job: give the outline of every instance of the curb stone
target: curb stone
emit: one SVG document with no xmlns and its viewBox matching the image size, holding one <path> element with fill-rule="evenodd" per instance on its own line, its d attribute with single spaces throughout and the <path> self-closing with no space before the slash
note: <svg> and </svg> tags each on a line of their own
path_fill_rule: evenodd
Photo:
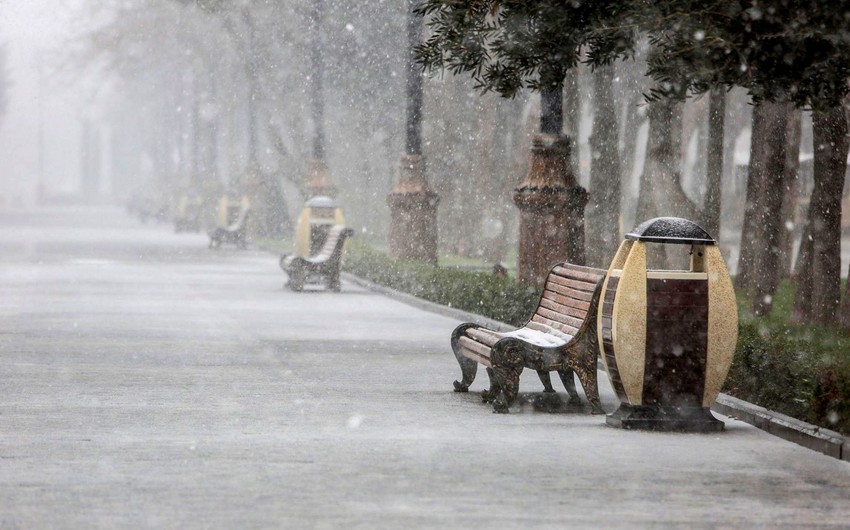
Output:
<svg viewBox="0 0 850 530">
<path fill-rule="evenodd" d="M 781 438 L 838 459 L 850 461 L 850 442 L 839 433 L 807 423 L 725 394 L 720 394 L 712 408 L 715 412 L 743 421 Z"/>
<path fill-rule="evenodd" d="M 711 409 L 728 417 L 742 421 L 773 435 L 834 458 L 850 462 L 850 439 L 836 432 L 807 423 L 728 395 L 721 393 Z M 342 272 L 343 278 L 360 286 L 421 309 L 448 317 L 477 323 L 499 331 L 509 331 L 516 327 L 473 313 L 441 305 L 380 285 L 347 272 Z"/>
</svg>

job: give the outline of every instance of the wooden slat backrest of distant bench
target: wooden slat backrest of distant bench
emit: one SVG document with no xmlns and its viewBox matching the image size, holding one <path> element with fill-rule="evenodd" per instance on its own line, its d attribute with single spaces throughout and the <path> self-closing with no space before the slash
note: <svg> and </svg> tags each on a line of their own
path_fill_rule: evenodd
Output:
<svg viewBox="0 0 850 530">
<path fill-rule="evenodd" d="M 329 288 L 338 292 L 340 285 L 339 279 L 340 273 L 340 266 L 345 240 L 354 234 L 353 230 L 343 225 L 333 225 L 329 231 L 321 248 L 315 255 L 305 258 L 292 255 L 281 257 L 280 266 L 289 275 L 287 284 L 292 290 L 300 291 L 310 275 L 327 278 Z"/>
</svg>

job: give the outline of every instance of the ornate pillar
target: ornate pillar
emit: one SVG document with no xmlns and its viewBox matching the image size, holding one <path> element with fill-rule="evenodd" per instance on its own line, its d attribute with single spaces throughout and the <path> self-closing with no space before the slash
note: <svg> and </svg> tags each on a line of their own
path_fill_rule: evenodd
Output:
<svg viewBox="0 0 850 530">
<path fill-rule="evenodd" d="M 308 197 L 323 196 L 335 196 L 337 190 L 329 178 L 329 170 L 326 160 L 326 142 L 324 126 L 324 97 L 323 82 L 324 72 L 323 53 L 320 36 L 323 30 L 325 11 L 325 0 L 313 0 L 311 22 L 310 59 L 310 97 L 311 117 L 313 129 L 313 150 L 312 157 L 308 162 L 306 185 Z"/>
<path fill-rule="evenodd" d="M 420 261 L 437 265 L 437 232 L 436 213 L 439 197 L 429 186 L 425 177 L 425 163 L 422 153 L 422 107 L 423 98 L 422 73 L 415 60 L 414 48 L 420 41 L 422 18 L 412 13 L 419 0 L 408 0 L 408 22 L 407 26 L 408 40 L 406 103 L 407 110 L 406 129 L 406 153 L 401 160 L 399 181 L 387 198 L 391 211 L 392 223 L 390 235 L 390 247 L 392 255 L 398 258 Z"/>
<path fill-rule="evenodd" d="M 513 199 L 520 212 L 520 223 L 518 269 L 518 280 L 525 284 L 541 286 L 549 269 L 556 263 L 567 260 L 576 264 L 584 264 L 584 208 L 587 202 L 587 192 L 577 184 L 570 168 L 570 138 L 563 135 L 540 133 L 534 137 L 529 170 L 525 178 L 514 191 Z"/>
<path fill-rule="evenodd" d="M 387 198 L 391 211 L 390 247 L 392 255 L 398 258 L 420 261 L 435 265 L 437 264 L 437 234 L 436 213 L 439 197 L 429 186 L 425 178 L 425 162 L 421 155 L 408 154 L 402 157 L 399 181 Z"/>
</svg>

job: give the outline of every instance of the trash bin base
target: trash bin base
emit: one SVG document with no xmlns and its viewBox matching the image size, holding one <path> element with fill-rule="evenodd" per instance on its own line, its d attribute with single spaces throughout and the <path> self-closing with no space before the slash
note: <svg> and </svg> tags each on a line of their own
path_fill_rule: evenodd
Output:
<svg viewBox="0 0 850 530">
<path fill-rule="evenodd" d="M 663 431 L 702 432 L 718 432 L 724 430 L 725 424 L 713 416 L 709 408 L 697 407 L 634 405 L 622 403 L 617 411 L 607 416 L 606 423 L 611 426 L 624 429 Z"/>
</svg>

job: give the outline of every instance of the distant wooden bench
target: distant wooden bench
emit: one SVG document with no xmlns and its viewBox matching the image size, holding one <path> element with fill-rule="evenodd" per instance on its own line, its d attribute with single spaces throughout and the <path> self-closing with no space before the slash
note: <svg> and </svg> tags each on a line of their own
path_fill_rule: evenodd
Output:
<svg viewBox="0 0 850 530">
<path fill-rule="evenodd" d="M 192 232 L 200 231 L 201 225 L 201 215 L 203 203 L 202 199 L 198 197 L 190 197 L 186 195 L 181 195 L 178 200 L 177 206 L 174 219 L 174 228 L 175 232 L 194 231 Z"/>
<path fill-rule="evenodd" d="M 597 366 L 598 346 L 596 324 L 597 307 L 602 284 L 606 271 L 564 263 L 553 268 L 547 277 L 539 304 L 529 321 L 521 328 L 508 332 L 497 332 L 472 323 L 462 324 L 454 330 L 451 340 L 452 347 L 462 372 L 462 380 L 453 382 L 455 392 L 466 392 L 476 376 L 478 363 L 484 365 L 490 378 L 490 388 L 481 395 L 485 401 L 493 402 L 495 412 L 506 412 L 517 396 L 520 374 L 525 367 L 537 371 L 546 393 L 554 393 L 549 372 L 557 371 L 572 401 L 579 400 L 572 374 L 577 374 L 594 413 L 604 413 L 599 400 L 597 381 Z"/>
<path fill-rule="evenodd" d="M 353 235 L 354 231 L 342 225 L 333 225 L 330 229 L 321 249 L 314 255 L 306 258 L 293 255 L 283 255 L 280 259 L 280 268 L 288 274 L 288 287 L 294 291 L 301 291 L 306 283 L 319 283 L 324 280 L 328 288 L 336 292 L 340 291 L 340 266 L 345 240 Z"/>
<path fill-rule="evenodd" d="M 239 211 L 236 220 L 226 226 L 219 226 L 209 231 L 210 242 L 209 243 L 209 248 L 214 249 L 219 247 L 224 243 L 234 244 L 240 248 L 246 248 L 247 244 L 247 225 L 250 211 L 250 207 L 247 200 L 243 200 L 240 205 Z"/>
</svg>

